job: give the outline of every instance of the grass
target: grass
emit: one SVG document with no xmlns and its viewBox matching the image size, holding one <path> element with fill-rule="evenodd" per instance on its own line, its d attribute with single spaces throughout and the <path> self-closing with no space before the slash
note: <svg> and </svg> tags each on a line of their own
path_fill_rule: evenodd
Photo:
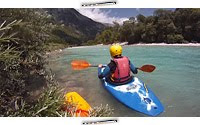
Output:
<svg viewBox="0 0 200 125">
<path fill-rule="evenodd" d="M 74 117 L 77 109 L 75 104 L 68 104 L 64 106 L 68 108 L 73 108 L 73 112 L 68 112 L 62 109 L 65 100 L 64 97 L 65 94 L 59 86 L 53 74 L 49 70 L 48 72 L 44 65 L 47 63 L 44 53 L 47 51 L 53 51 L 53 50 L 65 48 L 67 45 L 61 41 L 57 42 L 44 42 L 39 38 L 41 37 L 39 33 L 26 30 L 24 32 L 24 27 L 20 27 L 22 32 L 28 33 L 25 35 L 31 35 L 29 36 L 24 36 L 29 39 L 25 40 L 22 36 L 26 34 L 15 36 L 17 34 L 11 31 L 17 31 L 21 22 L 22 21 L 14 21 L 7 24 L 3 22 L 0 26 L 0 116 L 7 117 Z M 89 116 L 92 117 L 110 116 L 112 113 L 112 109 L 107 106 L 101 106 L 99 107 L 95 107 L 89 112 Z M 39 86 L 35 88 L 40 91 L 39 97 L 36 99 L 32 99 L 34 98 L 30 93 L 34 91 L 32 85 L 38 84 Z M 17 28 L 15 30 L 12 28 Z M 19 40 L 18 37 L 21 37 Z"/>
</svg>

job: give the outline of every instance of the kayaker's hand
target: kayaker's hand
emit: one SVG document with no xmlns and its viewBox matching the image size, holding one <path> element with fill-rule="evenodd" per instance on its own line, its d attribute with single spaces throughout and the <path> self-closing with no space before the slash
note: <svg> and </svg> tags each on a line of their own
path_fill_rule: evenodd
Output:
<svg viewBox="0 0 200 125">
<path fill-rule="evenodd" d="M 138 69 L 140 68 L 136 67 L 135 70 L 135 74 L 139 73 L 138 72 Z"/>
<path fill-rule="evenodd" d="M 99 64 L 98 67 L 100 68 L 104 65 L 101 64 Z"/>
</svg>

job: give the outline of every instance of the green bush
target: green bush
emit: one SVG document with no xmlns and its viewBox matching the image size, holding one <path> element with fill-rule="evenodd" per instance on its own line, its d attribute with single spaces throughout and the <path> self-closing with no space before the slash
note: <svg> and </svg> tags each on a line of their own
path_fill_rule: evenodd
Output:
<svg viewBox="0 0 200 125">
<path fill-rule="evenodd" d="M 184 39 L 182 35 L 181 34 L 177 34 L 173 35 L 169 34 L 171 35 L 167 35 L 167 43 L 183 43 L 184 41 Z"/>
<path fill-rule="evenodd" d="M 13 18 L 8 18 L 9 21 L 3 21 L 0 25 L 0 116 L 22 116 L 20 117 L 29 116 L 40 116 L 44 117 L 49 116 L 75 116 L 62 110 L 63 100 L 64 102 L 63 96 L 64 94 L 58 86 L 53 74 L 45 68 L 46 61 L 45 56 L 46 47 L 52 49 L 51 46 L 58 46 L 58 48 L 63 47 L 61 42 L 46 42 L 51 41 L 54 36 L 49 36 L 49 30 L 46 29 L 44 22 L 40 23 L 32 22 L 25 19 L 17 21 L 18 20 L 10 20 Z M 104 106 L 101 110 L 96 111 L 97 114 L 101 114 L 101 116 L 108 115 L 107 110 L 103 110 Z M 34 93 L 34 89 L 39 90 L 39 98 L 35 98 L 31 93 Z M 2 10 L 0 10 L 0 17 L 1 15 Z M 93 113 L 96 117 L 95 113 Z"/>
</svg>

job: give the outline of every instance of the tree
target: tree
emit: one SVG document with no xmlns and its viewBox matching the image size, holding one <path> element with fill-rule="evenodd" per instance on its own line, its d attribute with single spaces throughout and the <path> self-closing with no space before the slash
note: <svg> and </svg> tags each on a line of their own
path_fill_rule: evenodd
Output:
<svg viewBox="0 0 200 125">
<path fill-rule="evenodd" d="M 156 38 L 157 34 L 156 35 L 157 31 L 156 33 L 156 28 L 154 24 L 152 23 L 148 23 L 145 28 L 145 31 L 142 37 L 142 39 L 145 41 L 143 42 L 150 43 L 156 42 Z"/>
<path fill-rule="evenodd" d="M 149 43 L 155 42 L 156 43 L 162 43 L 160 42 L 169 43 L 182 43 L 187 41 L 192 42 L 199 42 L 200 44 L 200 9 L 176 9 L 175 11 L 160 9 L 159 9 L 154 12 L 153 16 L 150 16 L 146 17 L 140 14 L 136 17 L 132 17 L 131 16 L 129 20 L 124 22 L 122 26 L 118 25 L 120 24 L 115 23 L 114 27 L 110 27 L 110 33 L 111 37 L 110 40 L 128 41 L 130 45 L 131 44 L 142 42 Z M 104 32 L 103 36 L 101 35 L 102 38 L 108 37 Z"/>
<path fill-rule="evenodd" d="M 145 23 L 146 19 L 146 17 L 144 15 L 140 14 L 138 16 L 137 14 L 137 18 L 136 16 L 138 22 L 141 23 Z"/>
<path fill-rule="evenodd" d="M 120 39 L 121 37 L 120 41 L 127 41 L 129 42 L 134 41 L 130 39 L 130 36 L 133 32 L 133 24 L 132 23 L 124 22 L 120 31 Z"/>
</svg>

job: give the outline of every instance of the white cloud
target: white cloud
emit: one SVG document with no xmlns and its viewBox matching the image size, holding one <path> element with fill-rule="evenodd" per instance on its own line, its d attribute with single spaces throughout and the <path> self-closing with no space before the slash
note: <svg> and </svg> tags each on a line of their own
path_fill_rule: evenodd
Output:
<svg viewBox="0 0 200 125">
<path fill-rule="evenodd" d="M 86 9 L 75 9 L 78 11 L 83 15 L 84 15 L 98 22 L 105 23 L 113 24 L 113 21 L 120 23 L 118 24 L 123 24 L 123 21 L 128 20 L 128 18 L 114 17 L 114 16 L 112 17 L 108 14 L 112 12 L 111 11 L 107 11 L 107 12 L 100 10 L 102 9 L 96 8 L 88 8 Z"/>
<path fill-rule="evenodd" d="M 136 11 L 140 12 L 140 8 L 136 8 Z"/>
</svg>

